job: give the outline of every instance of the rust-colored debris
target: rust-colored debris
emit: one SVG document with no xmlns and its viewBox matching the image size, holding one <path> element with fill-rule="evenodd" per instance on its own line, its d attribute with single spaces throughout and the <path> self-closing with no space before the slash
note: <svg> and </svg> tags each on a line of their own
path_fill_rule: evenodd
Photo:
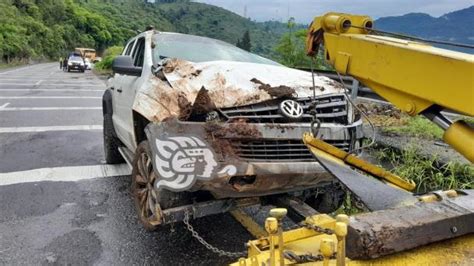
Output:
<svg viewBox="0 0 474 266">
<path fill-rule="evenodd" d="M 294 96 L 292 95 L 296 93 L 294 89 L 284 85 L 282 85 L 275 87 L 270 86 L 272 85 L 266 84 L 255 78 L 252 78 L 251 81 L 252 82 L 256 84 L 260 84 L 259 89 L 262 90 L 266 91 L 270 96 L 274 98 L 289 97 Z"/>
<path fill-rule="evenodd" d="M 255 125 L 249 124 L 244 120 L 240 119 L 240 120 L 225 124 L 213 122 L 207 122 L 205 126 L 208 136 L 209 141 L 211 142 L 214 149 L 217 153 L 222 155 L 223 158 L 231 158 L 236 156 L 234 148 L 232 146 L 232 139 L 241 138 L 259 138 L 262 136 L 261 132 L 257 129 Z"/>
<path fill-rule="evenodd" d="M 184 121 L 188 119 L 192 113 L 192 104 L 189 102 L 184 93 L 180 93 L 178 96 L 178 105 L 180 110 L 179 117 L 180 120 Z"/>
<path fill-rule="evenodd" d="M 224 126 L 220 126 L 214 127 L 214 131 L 212 133 L 215 137 L 220 138 L 229 137 L 227 138 L 238 137 L 240 138 L 245 137 L 254 138 L 258 138 L 262 136 L 261 132 L 257 129 L 255 125 L 247 123 L 244 119 L 239 119 L 239 120 L 229 123 Z"/>
<path fill-rule="evenodd" d="M 180 111 L 179 114 L 179 119 L 183 121 L 187 120 L 195 116 L 204 115 L 216 109 L 216 107 L 209 94 L 208 90 L 202 87 L 199 91 L 196 97 L 194 104 L 191 104 L 186 97 L 184 93 L 179 93 L 177 101 L 178 101 L 178 106 Z"/>
<path fill-rule="evenodd" d="M 204 87 L 202 87 L 199 91 L 197 95 L 194 103 L 192 107 L 192 114 L 205 114 L 216 109 L 215 103 L 214 103 L 209 95 L 209 91 Z"/>
<path fill-rule="evenodd" d="M 163 68 L 164 73 L 168 74 L 174 72 L 178 74 L 183 78 L 185 78 L 191 76 L 198 76 L 202 71 L 198 69 L 195 69 L 193 65 L 190 63 L 186 61 L 178 59 L 173 58 L 168 60 L 164 63 Z"/>
</svg>

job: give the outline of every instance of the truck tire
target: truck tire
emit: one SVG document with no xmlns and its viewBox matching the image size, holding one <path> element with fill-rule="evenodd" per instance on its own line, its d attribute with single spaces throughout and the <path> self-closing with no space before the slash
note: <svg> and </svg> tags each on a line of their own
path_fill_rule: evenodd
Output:
<svg viewBox="0 0 474 266">
<path fill-rule="evenodd" d="M 105 160 L 107 164 L 119 164 L 124 162 L 124 159 L 120 153 L 118 149 L 121 145 L 120 141 L 116 138 L 111 115 L 109 114 L 104 114 L 103 119 L 103 132 L 104 148 Z"/>
<path fill-rule="evenodd" d="M 157 177 L 154 170 L 152 161 L 154 157 L 151 152 L 148 141 L 144 140 L 138 145 L 133 162 L 132 177 L 132 193 L 139 218 L 144 227 L 150 231 L 156 230 L 161 223 L 161 210 L 189 204 L 191 201 L 190 193 L 182 192 L 173 192 L 163 189 L 158 190 L 154 188 L 154 183 Z"/>
</svg>

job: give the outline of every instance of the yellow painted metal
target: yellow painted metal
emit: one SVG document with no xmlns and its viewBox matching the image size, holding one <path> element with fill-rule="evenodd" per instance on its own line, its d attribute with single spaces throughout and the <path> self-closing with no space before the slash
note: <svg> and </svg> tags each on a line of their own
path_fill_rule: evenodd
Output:
<svg viewBox="0 0 474 266">
<path fill-rule="evenodd" d="M 446 130 L 443 136 L 444 141 L 466 157 L 470 162 L 474 163 L 474 129 L 473 129 L 463 121 L 456 121 Z M 471 101 L 472 106 L 474 106 L 474 97 Z"/>
<path fill-rule="evenodd" d="M 345 248 L 346 243 L 345 239 L 347 235 L 348 231 L 347 227 L 349 226 L 346 223 L 342 222 L 336 222 L 335 233 L 338 241 L 337 244 L 337 250 L 338 250 L 336 259 L 337 265 L 338 266 L 344 266 L 346 257 Z"/>
<path fill-rule="evenodd" d="M 443 198 L 442 194 L 443 195 L 449 198 L 454 198 L 458 196 L 458 194 L 456 190 L 449 190 L 445 191 L 433 193 L 429 193 L 418 197 L 419 201 L 426 203 L 430 203 L 438 201 L 441 201 Z"/>
<path fill-rule="evenodd" d="M 465 236 L 432 244 L 412 250 L 399 253 L 372 260 L 350 260 L 345 258 L 344 263 L 347 265 L 445 265 L 472 265 L 474 262 L 474 234 Z M 299 228 L 292 230 L 283 232 L 284 244 L 284 250 L 290 250 L 298 255 L 309 254 L 317 255 L 322 253 L 323 248 L 320 243 L 326 243 L 331 242 L 337 247 L 336 254 L 340 251 L 341 244 L 336 234 L 332 235 L 321 234 L 305 228 Z M 237 262 L 230 265 L 237 266 L 277 265 L 277 254 L 271 252 L 270 237 L 265 237 L 257 240 L 249 241 L 248 245 L 249 249 L 247 258 L 242 258 Z M 336 220 L 326 215 L 315 215 L 306 219 L 306 222 L 326 228 L 331 229 L 342 235 L 344 230 L 336 227 L 348 219 L 346 217 L 337 217 Z M 278 221 L 275 217 L 270 217 L 271 221 L 267 226 L 268 230 L 275 234 L 278 232 Z M 323 265 L 323 262 L 312 262 L 299 265 Z M 296 262 L 285 259 L 285 265 L 296 265 Z M 337 259 L 331 259 L 328 264 L 331 265 L 338 265 Z M 447 191 L 445 195 L 453 195 L 451 191 Z M 273 253 L 274 260 L 271 259 Z M 306 231 L 303 235 L 302 230 Z"/>
<path fill-rule="evenodd" d="M 474 265 L 474 234 L 461 237 L 432 244 L 412 250 L 376 259 L 365 261 L 349 261 L 349 265 L 360 266 L 371 265 L 388 266 L 425 265 L 429 266 L 434 265 Z"/>
<path fill-rule="evenodd" d="M 280 250 L 290 250 L 295 251 L 295 254 L 301 255 L 310 253 L 315 255 L 320 254 L 322 240 L 332 242 L 336 247 L 337 241 L 337 235 L 328 235 L 322 234 L 310 229 L 303 227 L 281 233 L 282 242 L 279 237 L 279 228 L 281 221 L 274 217 L 269 217 L 266 221 L 265 227 L 270 236 L 248 242 L 248 258 L 245 259 L 245 264 L 242 259 L 232 265 L 252 265 L 252 261 L 272 265 L 280 265 L 281 259 L 280 254 Z M 324 214 L 319 214 L 305 218 L 305 223 L 312 225 L 316 225 L 326 229 L 336 230 L 336 220 L 329 216 Z M 293 265 L 295 263 L 287 259 L 283 259 L 286 265 Z M 281 214 L 278 210 L 276 213 Z"/>
<path fill-rule="evenodd" d="M 374 25 L 369 17 L 331 12 L 321 17 L 315 18 L 309 29 L 306 43 L 308 55 L 316 55 L 320 44 L 324 43 L 326 60 L 339 72 L 343 74 L 351 75 L 402 110 L 413 116 L 419 114 L 433 106 L 439 106 L 445 109 L 450 109 L 469 116 L 474 116 L 474 55 L 439 48 L 423 43 L 382 36 L 369 35 L 367 30 Z M 449 127 L 444 138 L 446 142 L 463 155 L 474 164 L 474 129 L 459 122 Z"/>
<path fill-rule="evenodd" d="M 474 117 L 474 55 L 467 54 L 438 48 L 422 43 L 381 36 L 368 35 L 364 29 L 354 27 L 365 27 L 368 17 L 336 13 L 329 13 L 314 20 L 309 30 L 310 34 L 307 43 L 309 52 L 317 46 L 313 42 L 324 43 L 326 58 L 332 66 L 344 65 L 347 60 L 347 74 L 353 76 L 401 109 L 413 115 L 418 114 L 427 108 L 435 104 Z M 345 21 L 349 21 L 352 27 L 345 31 L 342 25 Z M 317 33 L 321 34 L 318 39 L 313 38 Z"/>
<path fill-rule="evenodd" d="M 387 171 L 380 167 L 374 165 L 361 159 L 354 155 L 350 154 L 319 139 L 313 137 L 311 133 L 305 133 L 303 137 L 304 143 L 310 148 L 312 147 L 323 151 L 329 154 L 334 156 L 348 164 L 359 169 L 391 183 L 398 187 L 406 190 L 411 191 L 417 186 L 412 180 L 405 180 L 402 178 Z"/>
<path fill-rule="evenodd" d="M 254 237 L 258 238 L 260 237 L 267 236 L 267 232 L 257 223 L 248 215 L 243 211 L 239 209 L 237 209 L 230 212 L 233 217 L 243 226 L 244 226 L 247 231 L 251 233 Z"/>
</svg>

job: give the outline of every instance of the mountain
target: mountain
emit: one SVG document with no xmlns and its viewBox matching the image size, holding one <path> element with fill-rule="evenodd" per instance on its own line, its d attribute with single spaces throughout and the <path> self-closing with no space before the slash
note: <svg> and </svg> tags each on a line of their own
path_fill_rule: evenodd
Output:
<svg viewBox="0 0 474 266">
<path fill-rule="evenodd" d="M 423 13 L 412 13 L 401 16 L 389 17 L 384 17 L 375 21 L 375 28 L 386 31 L 411 35 L 429 39 L 474 45 L 474 6 L 472 6 L 467 8 L 449 13 L 446 14 L 437 18 Z M 453 49 L 465 52 L 474 53 L 473 49 L 461 48 L 449 46 L 445 46 L 444 48 Z"/>
<path fill-rule="evenodd" d="M 286 28 L 286 24 L 277 22 L 258 23 L 216 6 L 184 0 L 156 0 L 154 4 L 143 0 L 58 0 L 50 1 L 14 0 L 1 0 L 0 5 L 0 61 L 25 60 L 33 58 L 57 58 L 75 47 L 92 47 L 100 51 L 112 45 L 121 45 L 151 24 L 159 31 L 172 31 L 206 36 L 219 39 L 235 45 L 248 29 L 250 33 L 252 52 L 271 58 L 273 54 L 273 48 Z"/>
<path fill-rule="evenodd" d="M 256 22 L 219 7 L 187 0 L 156 0 L 152 3 L 148 0 L 24 0 L 0 0 L 0 63 L 15 60 L 28 60 L 38 58 L 56 59 L 75 47 L 92 47 L 100 52 L 110 46 L 121 45 L 151 24 L 159 31 L 173 31 L 211 37 L 235 44 L 241 39 L 246 31 L 250 32 L 251 51 L 269 58 L 277 58 L 275 47 L 280 39 L 288 31 L 287 24 L 274 21 L 266 22 Z M 432 39 L 474 44 L 473 22 L 474 18 L 474 6 L 469 8 L 450 13 L 437 18 L 425 14 L 415 13 L 402 16 L 381 18 L 376 21 L 376 28 L 389 31 L 408 34 Z M 296 25 L 295 31 L 307 27 L 304 25 Z"/>
</svg>

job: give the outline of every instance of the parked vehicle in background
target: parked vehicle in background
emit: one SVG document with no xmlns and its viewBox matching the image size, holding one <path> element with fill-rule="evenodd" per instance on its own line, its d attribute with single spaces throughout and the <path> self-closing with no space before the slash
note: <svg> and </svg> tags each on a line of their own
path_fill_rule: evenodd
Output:
<svg viewBox="0 0 474 266">
<path fill-rule="evenodd" d="M 92 63 L 90 59 L 88 58 L 84 58 L 85 68 L 87 70 L 91 70 L 92 68 Z"/>
<path fill-rule="evenodd" d="M 75 48 L 75 52 L 79 54 L 84 58 L 89 58 L 91 62 L 94 62 L 96 57 L 96 53 L 95 49 L 89 48 Z"/>
<path fill-rule="evenodd" d="M 83 58 L 78 56 L 70 56 L 67 62 L 67 72 L 69 72 L 73 70 L 78 70 L 76 71 L 84 72 L 86 68 L 86 66 Z"/>
<path fill-rule="evenodd" d="M 289 68 L 221 41 L 192 35 L 158 32 L 149 30 L 131 39 L 120 56 L 116 57 L 113 63 L 114 74 L 103 97 L 104 133 L 106 163 L 120 163 L 125 159 L 132 167 L 132 189 L 140 219 L 146 228 L 152 229 L 167 221 L 162 218 L 161 212 L 167 209 L 176 210 L 180 206 L 213 198 L 220 199 L 267 196 L 276 194 L 295 193 L 319 211 L 332 212 L 342 204 L 345 193 L 329 173 L 317 162 L 301 140 L 303 132 L 310 131 L 315 115 L 320 121 L 319 133 L 322 139 L 347 151 L 358 148 L 363 136 L 361 119 L 353 110 L 345 96 L 343 87 L 328 78 L 316 76 L 314 90 L 311 73 Z M 312 114 L 313 107 L 317 112 Z"/>
</svg>

